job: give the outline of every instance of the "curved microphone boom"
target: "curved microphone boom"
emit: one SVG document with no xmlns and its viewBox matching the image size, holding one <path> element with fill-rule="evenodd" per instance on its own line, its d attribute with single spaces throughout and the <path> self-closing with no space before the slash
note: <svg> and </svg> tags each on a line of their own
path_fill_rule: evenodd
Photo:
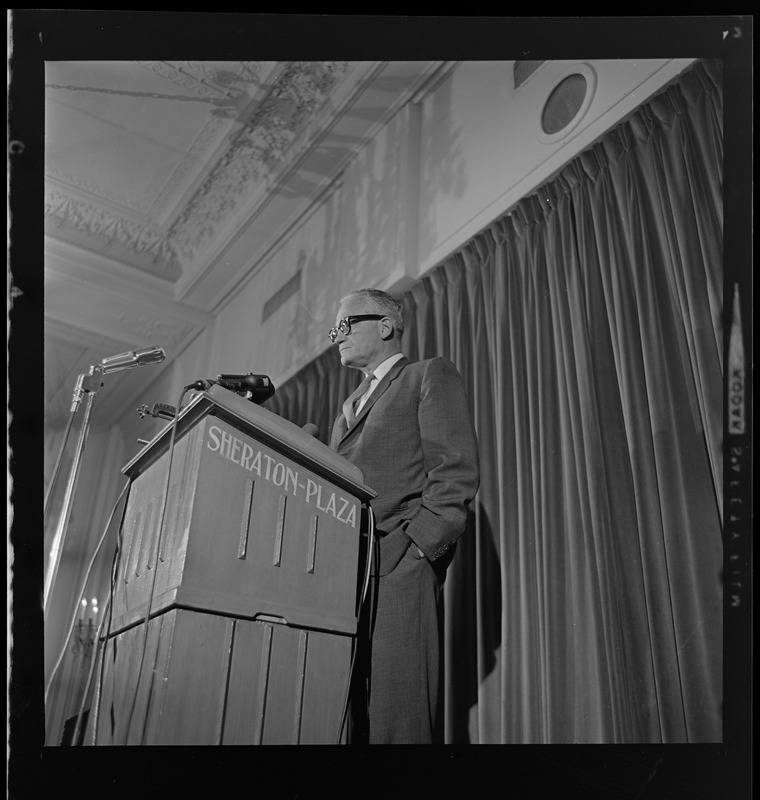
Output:
<svg viewBox="0 0 760 800">
<path fill-rule="evenodd" d="M 148 347 L 129 351 L 109 357 L 103 358 L 101 362 L 102 372 L 104 374 L 156 363 L 160 363 L 164 361 L 166 356 L 164 349 L 160 347 Z"/>
</svg>

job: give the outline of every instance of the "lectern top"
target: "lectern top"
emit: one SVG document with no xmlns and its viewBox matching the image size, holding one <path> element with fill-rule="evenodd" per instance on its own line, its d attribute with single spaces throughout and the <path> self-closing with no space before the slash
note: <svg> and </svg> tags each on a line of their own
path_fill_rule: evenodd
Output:
<svg viewBox="0 0 760 800">
<path fill-rule="evenodd" d="M 272 447 L 279 452 L 332 481 L 342 485 L 361 501 L 366 502 L 375 497 L 377 492 L 364 485 L 361 470 L 308 433 L 289 421 L 217 385 L 213 385 L 210 389 L 199 394 L 180 410 L 177 422 L 176 440 L 180 438 L 207 416 L 212 415 L 229 422 L 242 432 Z M 140 475 L 167 450 L 171 439 L 171 430 L 173 423 L 168 423 L 121 471 L 132 480 Z"/>
</svg>

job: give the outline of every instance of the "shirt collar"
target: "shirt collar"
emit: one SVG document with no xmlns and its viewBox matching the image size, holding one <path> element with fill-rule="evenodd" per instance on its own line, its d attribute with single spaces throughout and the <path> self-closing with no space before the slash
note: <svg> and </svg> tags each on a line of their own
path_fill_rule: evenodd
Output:
<svg viewBox="0 0 760 800">
<path fill-rule="evenodd" d="M 374 378 L 372 382 L 371 388 L 374 388 L 390 370 L 393 365 L 402 358 L 405 356 L 400 352 L 391 356 L 384 361 L 373 370 Z"/>
</svg>

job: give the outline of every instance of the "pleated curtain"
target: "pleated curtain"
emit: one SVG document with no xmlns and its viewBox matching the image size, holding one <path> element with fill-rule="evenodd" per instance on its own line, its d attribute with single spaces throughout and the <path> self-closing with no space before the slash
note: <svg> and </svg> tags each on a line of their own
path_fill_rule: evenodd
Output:
<svg viewBox="0 0 760 800">
<path fill-rule="evenodd" d="M 445 726 L 447 743 L 679 743 L 721 741 L 722 633 L 722 146 L 722 94 L 720 61 L 701 61 L 431 272 L 402 297 L 406 321 L 403 350 L 413 360 L 439 355 L 450 357 L 464 377 L 479 440 L 482 482 L 445 585 Z M 317 423 L 324 441 L 342 402 L 361 380 L 358 371 L 342 368 L 333 347 L 280 388 L 267 407 L 298 424 Z"/>
</svg>

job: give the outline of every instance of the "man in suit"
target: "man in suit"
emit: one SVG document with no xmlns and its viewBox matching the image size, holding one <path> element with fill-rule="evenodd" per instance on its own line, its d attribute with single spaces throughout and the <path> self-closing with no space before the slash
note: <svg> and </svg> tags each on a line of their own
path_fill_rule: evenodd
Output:
<svg viewBox="0 0 760 800">
<path fill-rule="evenodd" d="M 361 613 L 370 628 L 369 637 L 359 636 L 360 685 L 368 691 L 366 720 L 356 728 L 352 741 L 393 744 L 442 743 L 440 709 L 443 688 L 439 679 L 442 658 L 441 625 L 441 587 L 459 536 L 465 531 L 467 508 L 479 486 L 476 438 L 461 377 L 451 361 L 441 357 L 411 363 L 401 352 L 403 320 L 401 303 L 380 290 L 362 289 L 342 298 L 330 337 L 339 349 L 342 365 L 363 371 L 365 380 L 346 402 L 331 431 L 331 447 L 362 470 L 365 483 L 378 493 L 371 505 L 375 517 L 377 544 L 373 557 L 369 614 Z M 356 724 L 357 692 L 353 690 L 353 715 Z"/>
</svg>

